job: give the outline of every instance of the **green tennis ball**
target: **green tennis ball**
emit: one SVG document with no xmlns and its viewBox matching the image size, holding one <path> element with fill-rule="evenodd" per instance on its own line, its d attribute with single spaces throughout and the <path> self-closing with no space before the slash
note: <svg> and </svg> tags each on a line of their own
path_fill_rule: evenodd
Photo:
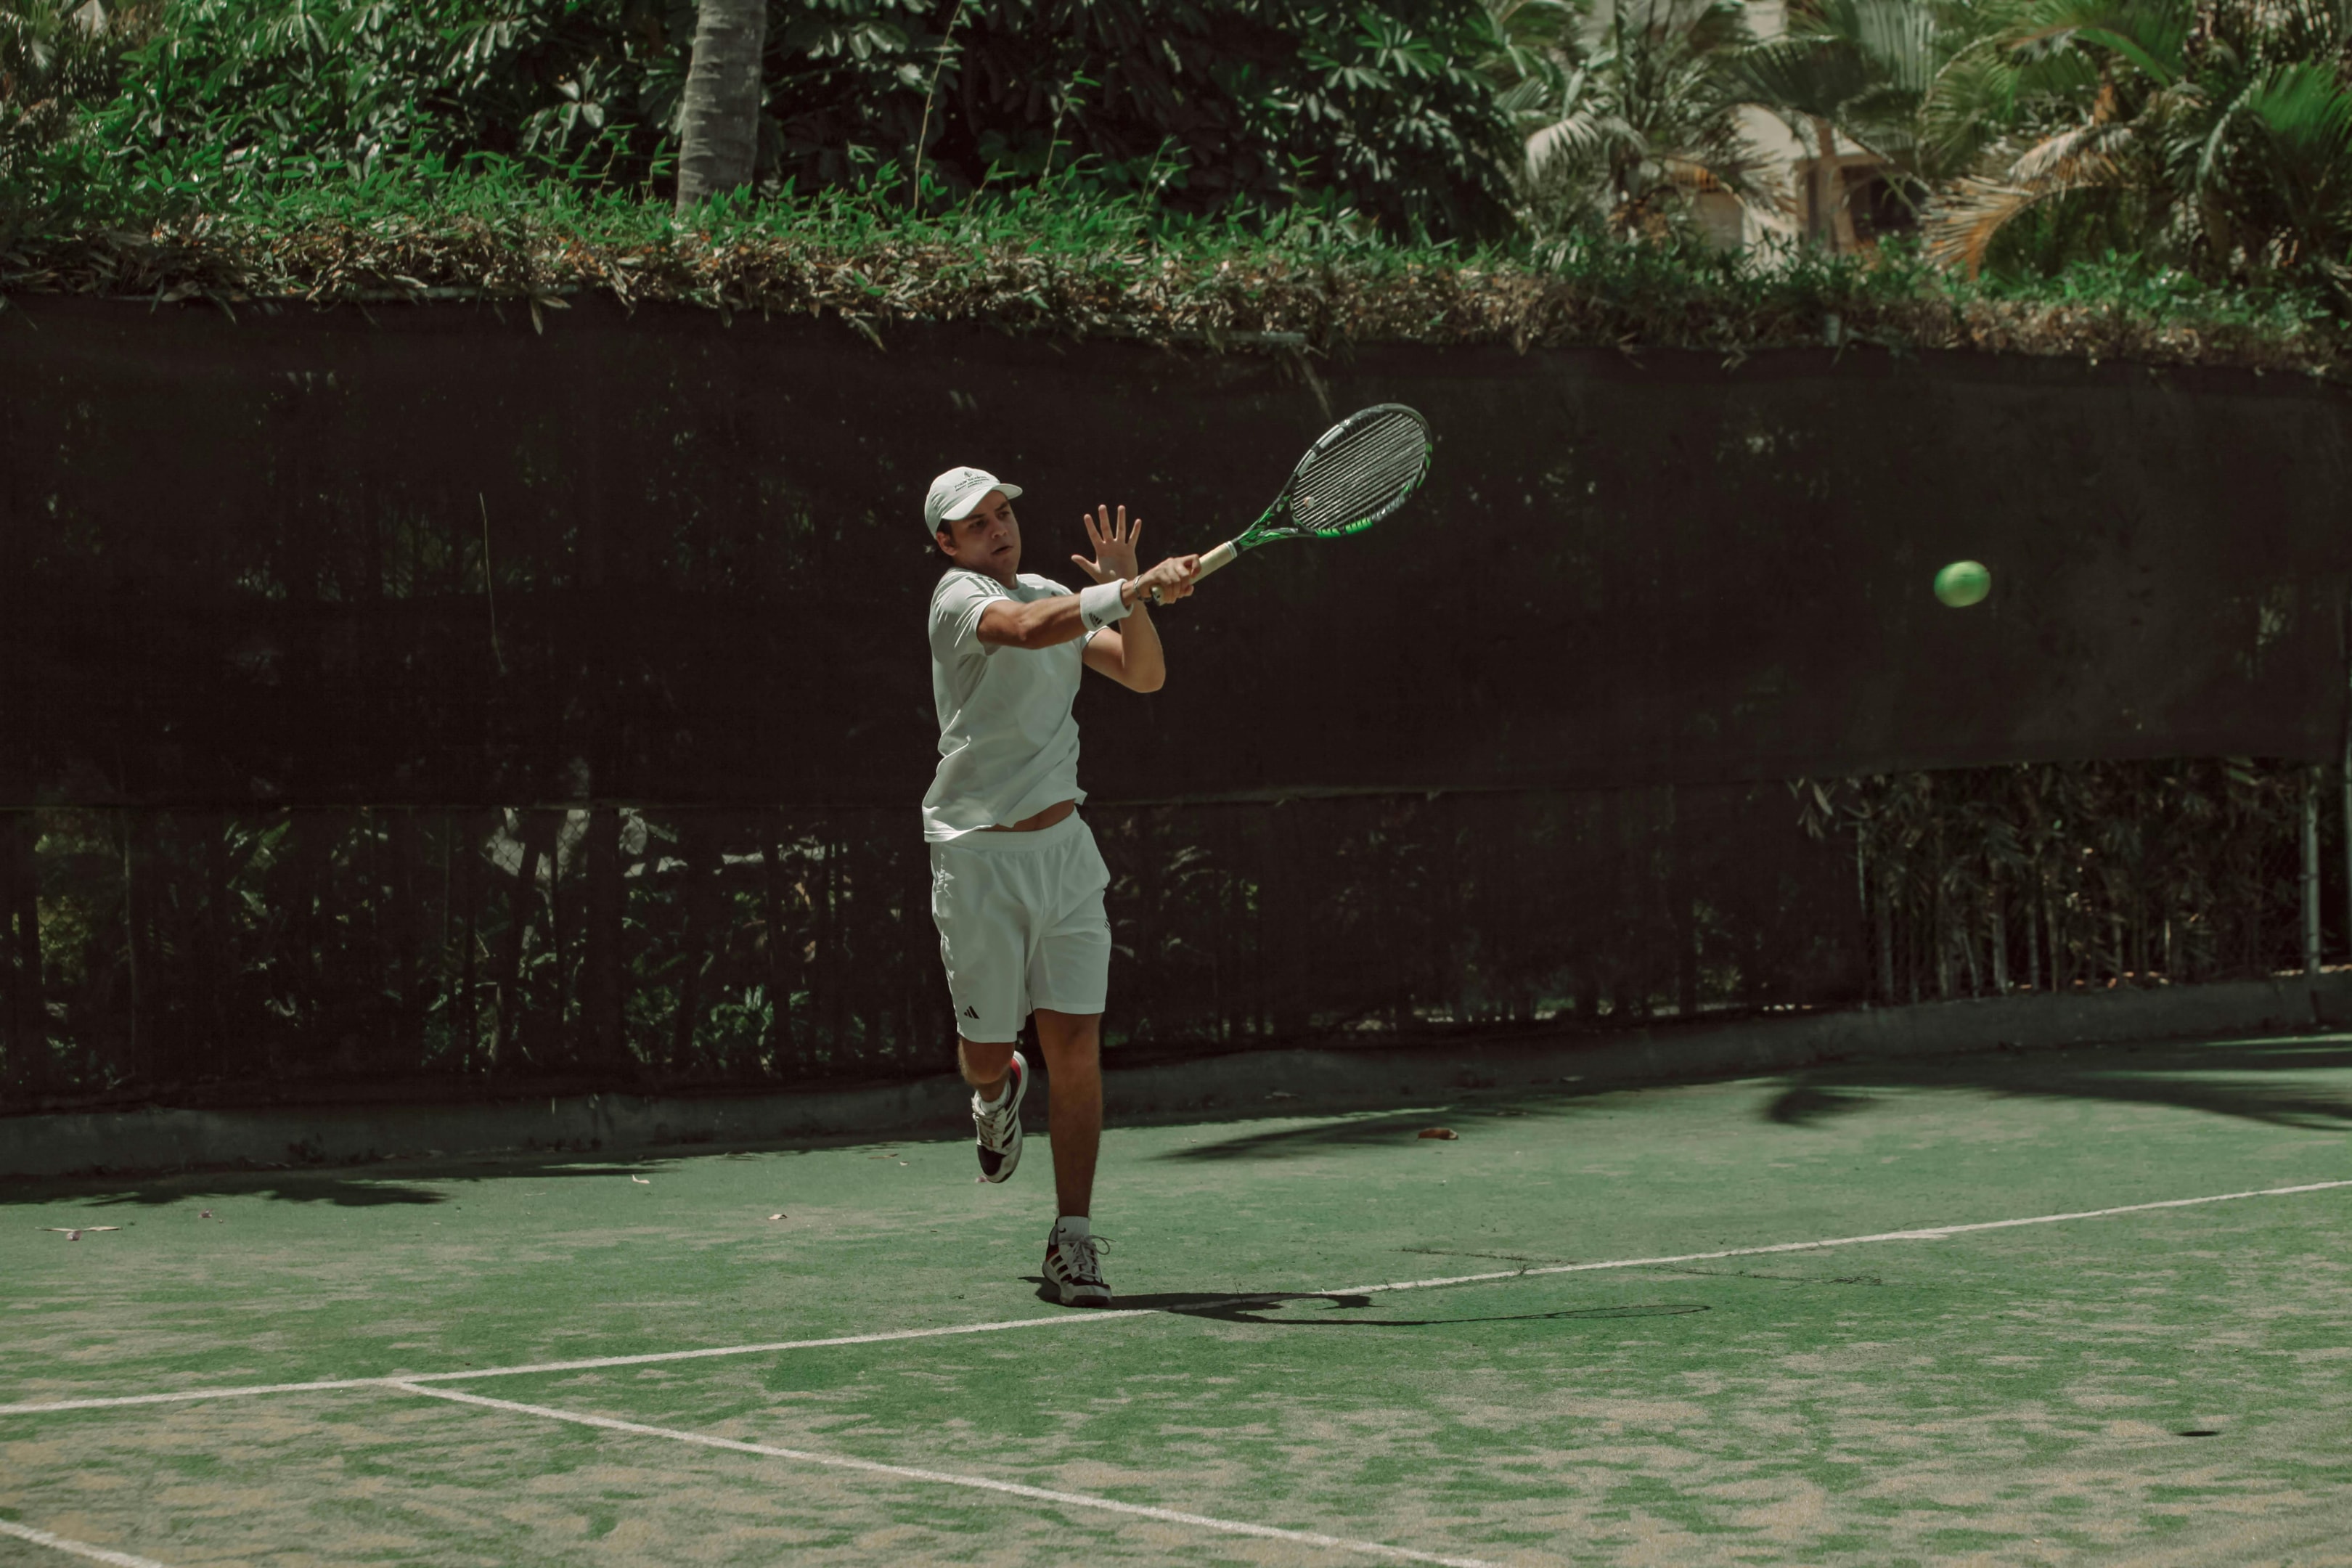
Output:
<svg viewBox="0 0 2352 1568">
<path fill-rule="evenodd" d="M 1934 583 L 1934 593 L 1941 603 L 1951 607 L 1971 606 L 1984 600 L 1991 590 L 1991 577 L 1989 569 L 1979 562 L 1966 560 L 1948 564 L 1937 574 Z"/>
</svg>

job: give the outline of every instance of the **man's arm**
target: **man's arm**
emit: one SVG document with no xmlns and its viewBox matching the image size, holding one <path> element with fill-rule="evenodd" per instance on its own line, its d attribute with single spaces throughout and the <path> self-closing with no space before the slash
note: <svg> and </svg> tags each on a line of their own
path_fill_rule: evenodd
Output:
<svg viewBox="0 0 2352 1568">
<path fill-rule="evenodd" d="M 1080 595 L 1070 595 L 1024 603 L 1006 598 L 992 600 L 983 610 L 976 629 L 980 642 L 993 646 L 1034 650 L 1074 640 L 1089 631 L 1082 615 Z M 1115 548 L 1108 548 L 1111 525 L 1106 517 L 1098 542 L 1098 562 L 1072 557 L 1098 584 L 1121 581 L 1120 602 L 1134 618 L 1157 589 L 1163 602 L 1188 596 L 1199 556 L 1171 557 L 1145 571 L 1138 572 L 1122 507 Z M 1157 668 L 1160 646 L 1152 634 L 1150 657 Z M 1089 536 L 1095 536 L 1095 523 L 1087 519 Z"/>
<path fill-rule="evenodd" d="M 1096 560 L 1073 555 L 1073 563 L 1100 584 L 1131 578 L 1121 600 L 1129 609 L 1118 629 L 1104 629 L 1087 643 L 1084 652 L 1085 666 L 1141 693 L 1156 691 L 1164 685 L 1166 671 L 1163 647 L 1148 609 L 1157 589 L 1160 603 L 1189 596 L 1200 558 L 1196 554 L 1171 558 L 1138 575 L 1135 554 L 1142 526 L 1139 518 L 1130 525 L 1123 505 L 1114 519 L 1106 507 L 1083 520 L 1089 540 L 1096 547 Z"/>
<path fill-rule="evenodd" d="M 1085 667 L 1105 675 L 1133 690 L 1149 693 L 1163 687 L 1166 674 L 1163 648 L 1144 602 L 1137 604 L 1130 616 L 1116 629 L 1105 629 L 1087 645 L 1083 654 Z"/>
<path fill-rule="evenodd" d="M 1045 648 L 1072 640 L 1086 634 L 1078 595 L 1069 595 L 1024 603 L 1008 599 L 994 599 L 984 609 L 976 630 L 982 644 L 1032 650 Z M 1138 590 L 1132 584 L 1122 595 L 1122 601 L 1133 606 Z"/>
</svg>

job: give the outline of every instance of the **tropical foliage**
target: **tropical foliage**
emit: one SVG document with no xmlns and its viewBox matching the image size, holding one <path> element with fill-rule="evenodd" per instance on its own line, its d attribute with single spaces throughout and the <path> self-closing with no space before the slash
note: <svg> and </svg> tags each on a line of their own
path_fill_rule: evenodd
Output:
<svg viewBox="0 0 2352 1568">
<path fill-rule="evenodd" d="M 2307 793 L 2320 786 L 2317 771 L 2232 759 L 2100 765 L 2042 765 L 1875 777 L 1815 795 L 1814 806 L 1852 837 L 1871 927 L 1872 991 L 1888 1003 L 2057 989 L 2199 981 L 2279 971 L 2300 962 L 2298 836 Z"/>
<path fill-rule="evenodd" d="M 1504 125 L 1483 80 L 1462 63 L 1484 50 L 1485 19 L 1466 0 L 1407 0 L 1372 9 L 1298 0 L 776 0 L 770 7 L 757 173 L 770 190 L 853 185 L 920 166 L 929 199 L 944 201 L 1077 167 L 1088 184 L 1156 192 L 1178 210 L 1317 200 L 1439 233 L 1475 229 L 1498 218 Z M 109 59 L 77 77 L 47 68 L 57 90 L 19 107 L 19 72 L 10 70 L 10 114 L 29 117 L 33 102 L 79 105 L 74 135 L 52 125 L 41 136 L 80 153 L 44 176 L 169 204 L 215 201 L 225 186 L 365 174 L 392 162 L 515 161 L 536 174 L 614 190 L 668 182 L 695 22 L 692 0 L 184 0 L 110 13 L 93 0 L 68 24 L 58 0 L 28 0 L 18 34 L 102 40 Z"/>
<path fill-rule="evenodd" d="M 110 47 L 104 12 L 74 8 L 57 0 L 22 0 L 0 10 L 0 181 L 12 182 L 36 176 L 41 154 L 78 135 L 85 105 L 107 95 L 117 82 L 119 50 Z"/>
<path fill-rule="evenodd" d="M 1515 177 L 1527 218 L 1540 234 L 1583 228 L 1622 237 L 1658 237 L 1687 228 L 1697 198 L 1715 192 L 1755 206 L 1778 206 L 1780 198 L 1760 153 L 1739 123 L 1743 98 L 1736 64 L 1756 42 L 1738 0 L 1622 0 L 1597 28 L 1582 9 L 1550 0 L 1487 0 L 1501 46 L 1486 67 L 1500 87 L 1498 100 L 1523 132 L 1525 155 Z"/>
<path fill-rule="evenodd" d="M 2093 260 L 2261 286 L 2336 288 L 2352 254 L 2352 0 L 1795 0 L 1780 37 L 1757 40 L 1738 0 L 1409 0 L 1370 8 L 1333 0 L 771 0 L 755 171 L 765 195 L 893 187 L 907 206 L 932 210 L 1025 187 L 1139 196 L 1168 215 L 1361 215 L 1391 235 L 1497 237 L 1514 212 L 1527 236 L 1679 243 L 1743 208 L 1779 226 L 1793 206 L 1834 242 L 1840 159 L 1855 148 L 1921 216 L 1928 255 L 1960 270 L 2024 280 Z M 671 190 L 696 9 L 691 0 L 21 0 L 0 12 L 0 200 L 40 224 L 128 225 L 335 178 L 472 169 L 657 200 Z M 1761 115 L 1787 122 L 1814 186 L 1791 191 L 1755 140 Z"/>
<path fill-rule="evenodd" d="M 1980 168 L 1942 195 L 1930 237 L 1937 254 L 1977 267 L 2006 240 L 2019 259 L 2058 260 L 2089 244 L 2139 250 L 2154 259 L 2215 274 L 2268 277 L 2308 268 L 2341 280 L 2352 234 L 2352 90 L 2345 77 L 2346 50 L 2352 42 L 2352 5 L 2344 0 L 2139 0 L 2123 6 L 2051 5 L 2004 37 L 2013 58 L 2032 48 L 2038 89 Z"/>
<path fill-rule="evenodd" d="M 2343 284 L 2352 247 L 2352 0 L 1810 0 L 1770 41 L 1717 0 L 1618 0 L 1604 22 L 1571 0 L 775 0 L 767 18 L 755 193 L 674 225 L 667 198 L 696 7 L 687 0 L 14 0 L 0 8 L 0 286 L 215 300 L 476 292 L 554 309 L 570 291 L 839 316 L 878 339 L 907 317 L 1200 342 L 1676 344 L 1724 353 L 1824 339 L 2341 371 Z M 1692 870 L 1694 792 L 1378 799 L 1269 810 L 1097 814 L 1121 879 L 1122 942 L 1152 944 L 1132 1024 L 1165 1042 L 1213 1045 L 1516 1020 L 1616 1020 L 1724 1007 L 2148 984 L 2267 973 L 2296 963 L 2294 846 L 2312 776 L 2301 768 L 2217 762 L 1996 769 L 1806 786 L 1817 837 L 1773 867 L 1814 900 L 1795 912 L 1756 890 L 1760 823 L 1790 828 L 1786 798 L 1720 800 L 1739 864 Z M 0 826 L 0 1085 L 19 1101 L 141 1094 L 212 1076 L 242 1083 L 378 1075 L 487 1086 L 563 1078 L 746 1083 L 908 1070 L 935 1062 L 919 855 L 861 813 L 508 809 L 444 812 L 11 812 Z M 1762 109 L 1813 150 L 1848 144 L 1893 170 L 1925 217 L 1926 254 L 1722 253 L 1698 242 L 1701 213 L 1727 200 L 1769 216 L 1786 202 L 1747 136 Z M 1569 898 L 1545 868 L 1577 843 L 1616 846 L 1619 886 Z M 1340 918 L 1304 953 L 1281 911 L 1308 877 Z"/>
<path fill-rule="evenodd" d="M 1739 68 L 1752 98 L 1801 122 L 1833 130 L 1901 172 L 1925 200 L 1929 254 L 1959 268 L 2047 273 L 2082 258 L 2117 253 L 2210 277 L 2341 279 L 2352 237 L 2352 87 L 2347 78 L 2352 2 L 2331 0 L 1828 0 L 1793 12 L 1789 36 L 1749 53 Z"/>
</svg>

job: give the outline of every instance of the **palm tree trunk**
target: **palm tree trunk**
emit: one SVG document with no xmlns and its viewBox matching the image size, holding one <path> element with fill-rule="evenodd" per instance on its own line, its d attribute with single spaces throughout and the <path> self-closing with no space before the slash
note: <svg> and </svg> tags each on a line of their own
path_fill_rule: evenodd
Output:
<svg viewBox="0 0 2352 1568">
<path fill-rule="evenodd" d="M 668 1063 L 673 1074 L 689 1070 L 702 1015 L 701 978 L 714 926 L 705 901 L 719 868 L 720 839 L 706 813 L 691 809 L 679 814 L 677 849 L 681 869 L 678 979 Z"/>
<path fill-rule="evenodd" d="M 585 844 L 588 911 L 583 978 L 585 1029 L 589 1058 L 595 1071 L 608 1076 L 624 1068 L 627 1057 L 624 1000 L 624 889 L 621 843 L 622 820 L 618 807 L 607 802 L 592 805 Z"/>
<path fill-rule="evenodd" d="M 1813 122 L 1817 151 L 1809 172 L 1806 220 L 1807 238 L 1826 248 L 1833 248 L 1833 230 L 1830 220 L 1835 199 L 1834 135 L 1827 121 L 1817 118 Z"/>
<path fill-rule="evenodd" d="M 121 861 L 125 944 L 124 948 L 129 994 L 127 1066 L 131 1076 L 143 1080 L 152 1076 L 156 1064 L 148 1058 L 148 1041 L 142 1037 L 142 952 L 139 896 L 144 884 L 134 873 L 131 819 L 126 812 L 117 824 L 118 849 Z"/>
<path fill-rule="evenodd" d="M 1827 120 L 1814 119 L 1818 152 L 1811 172 L 1808 233 L 1812 239 L 1834 254 L 1852 254 L 1859 250 L 1859 239 L 1844 198 L 1841 166 L 1836 149 L 1835 132 Z"/>
<path fill-rule="evenodd" d="M 51 1086 L 51 1060 L 46 1005 L 42 988 L 42 947 L 38 919 L 38 869 L 35 853 L 40 829 L 31 811 L 14 811 L 0 818 L 0 856 L 5 858 L 6 907 L 0 909 L 0 938 L 9 938 L 13 952 L 0 956 L 0 973 L 5 973 L 13 958 L 15 973 L 10 997 L 11 1014 L 8 1045 L 14 1076 L 27 1102 L 37 1104 Z"/>
<path fill-rule="evenodd" d="M 201 927 L 205 993 L 204 1020 L 221 1047 L 217 1059 L 226 1077 L 247 1077 L 258 1067 L 248 1056 L 250 1032 L 232 1025 L 231 1002 L 237 990 L 234 979 L 236 970 L 228 840 L 235 820 L 233 815 L 208 815 L 203 818 L 205 829 L 203 870 L 205 887 Z"/>
<path fill-rule="evenodd" d="M 1990 895 L 1990 944 L 1992 984 L 1996 994 L 2007 995 L 2011 990 L 2008 961 L 2008 934 L 2004 907 L 1997 883 Z"/>
<path fill-rule="evenodd" d="M 396 810 L 390 818 L 393 879 L 386 970 L 396 997 L 394 1059 L 404 1074 L 424 1068 L 425 967 L 419 956 L 425 941 L 421 839 L 414 809 Z"/>
<path fill-rule="evenodd" d="M 478 1024 L 476 978 L 478 914 L 477 887 L 481 852 L 481 824 L 476 813 L 457 815 L 450 830 L 457 836 L 455 897 L 464 911 L 458 975 L 450 1005 L 455 1058 L 459 1072 L 477 1071 L 482 1059 Z"/>
<path fill-rule="evenodd" d="M 535 912 L 541 852 L 531 810 L 526 806 L 513 816 L 519 848 L 518 867 L 508 897 L 509 921 L 500 986 L 495 1061 L 498 1070 L 510 1071 L 527 1058 L 523 1023 L 528 932 Z"/>
<path fill-rule="evenodd" d="M 772 817 L 761 832 L 763 907 L 766 931 L 765 955 L 771 1013 L 767 1039 L 763 1043 L 764 1072 L 772 1077 L 788 1069 L 793 1037 L 791 1016 L 792 966 L 787 954 L 786 886 L 783 861 L 783 826 Z"/>
<path fill-rule="evenodd" d="M 676 212 L 682 217 L 712 195 L 749 184 L 753 169 L 761 98 L 766 0 L 700 0 L 690 67 L 681 106 L 682 142 Z"/>
</svg>

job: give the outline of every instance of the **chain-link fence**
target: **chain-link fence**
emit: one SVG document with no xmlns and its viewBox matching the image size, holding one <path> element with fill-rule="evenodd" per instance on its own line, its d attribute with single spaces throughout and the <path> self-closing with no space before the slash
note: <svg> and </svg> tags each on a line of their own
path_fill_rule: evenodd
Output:
<svg viewBox="0 0 2352 1568">
<path fill-rule="evenodd" d="M 1088 808 L 1108 863 L 1117 952 L 1108 1038 L 1132 1058 L 1285 1044 L 1369 1044 L 1521 1028 L 1599 1028 L 1710 1013 L 2186 982 L 2265 973 L 2299 963 L 2304 766 L 2197 763 L 2018 767 L 1801 784 L 1362 797 L 1257 805 Z M 586 809 L 232 812 L 63 809 L 8 814 L 1 965 L 7 1099 L 18 1108 L 159 1096 L 492 1095 L 559 1086 L 740 1088 L 945 1070 L 954 1040 L 930 923 L 926 852 L 908 812 Z M 2327 951 L 2342 947 L 2340 818 L 2322 812 Z"/>
</svg>

